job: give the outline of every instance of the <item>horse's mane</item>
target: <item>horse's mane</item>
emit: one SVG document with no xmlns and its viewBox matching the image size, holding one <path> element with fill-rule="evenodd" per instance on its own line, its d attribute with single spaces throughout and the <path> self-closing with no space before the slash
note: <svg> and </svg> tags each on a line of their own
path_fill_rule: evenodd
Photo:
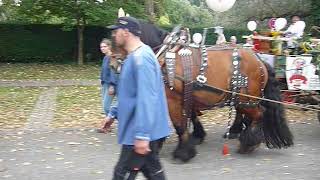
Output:
<svg viewBox="0 0 320 180">
<path fill-rule="evenodd" d="M 140 37 L 142 41 L 143 42 L 148 45 L 155 51 L 163 42 L 163 41 L 168 34 L 168 32 L 160 28 L 155 25 L 142 20 L 139 20 L 141 26 L 142 34 Z"/>
</svg>

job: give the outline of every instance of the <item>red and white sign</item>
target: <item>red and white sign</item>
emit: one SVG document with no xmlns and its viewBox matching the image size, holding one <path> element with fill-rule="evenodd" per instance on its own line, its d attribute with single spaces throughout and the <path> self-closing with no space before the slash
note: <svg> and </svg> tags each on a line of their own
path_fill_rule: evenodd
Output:
<svg viewBox="0 0 320 180">
<path fill-rule="evenodd" d="M 320 90 L 320 81 L 319 76 L 315 74 L 316 70 L 316 66 L 311 63 L 312 57 L 306 56 L 297 56 L 295 57 L 287 57 L 286 60 L 286 76 L 288 88 L 290 90 Z"/>
</svg>

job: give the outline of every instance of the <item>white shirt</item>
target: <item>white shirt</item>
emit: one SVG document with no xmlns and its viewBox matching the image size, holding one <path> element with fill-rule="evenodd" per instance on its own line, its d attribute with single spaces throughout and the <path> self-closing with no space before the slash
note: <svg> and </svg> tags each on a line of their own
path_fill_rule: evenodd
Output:
<svg viewBox="0 0 320 180">
<path fill-rule="evenodd" d="M 298 21 L 293 24 L 291 24 L 285 32 L 285 33 L 289 33 L 288 37 L 289 36 L 290 37 L 294 37 L 301 38 L 303 35 L 305 27 L 305 22 L 303 21 Z"/>
</svg>

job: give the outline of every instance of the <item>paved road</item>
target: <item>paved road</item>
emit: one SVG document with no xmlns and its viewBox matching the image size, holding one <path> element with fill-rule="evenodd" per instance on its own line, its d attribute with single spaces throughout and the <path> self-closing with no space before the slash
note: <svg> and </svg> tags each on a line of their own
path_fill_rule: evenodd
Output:
<svg viewBox="0 0 320 180">
<path fill-rule="evenodd" d="M 0 179 L 17 180 L 54 180 L 58 179 L 65 180 L 107 180 L 111 179 L 111 173 L 118 157 L 119 147 L 116 143 L 116 135 L 112 134 L 98 134 L 91 130 L 78 130 L 71 129 L 67 130 L 54 130 L 32 131 L 0 132 Z M 221 135 L 225 129 L 221 127 L 213 127 L 208 129 L 208 137 L 204 144 L 197 147 L 198 151 L 198 155 L 191 162 L 184 164 L 171 159 L 171 154 L 176 144 L 173 137 L 166 143 L 161 153 L 162 160 L 169 180 L 210 180 L 215 179 L 238 180 L 254 180 L 258 179 L 277 180 L 301 179 L 310 180 L 320 180 L 320 124 L 315 120 L 308 124 L 292 124 L 290 125 L 295 136 L 295 147 L 283 150 L 269 150 L 262 145 L 257 151 L 250 155 L 240 155 L 235 153 L 237 144 L 237 141 L 229 141 L 231 156 L 222 156 L 221 152 L 222 142 Z"/>
<path fill-rule="evenodd" d="M 31 121 L 32 127 L 10 132 L 0 131 L 0 179 L 17 180 L 54 180 L 58 179 L 65 180 L 107 180 L 111 179 L 111 174 L 118 157 L 119 147 L 116 142 L 116 134 L 98 134 L 91 130 L 86 129 L 82 130 L 68 129 L 63 130 L 43 128 L 46 123 L 42 124 L 41 128 L 36 128 L 38 124 L 38 119 Z M 306 124 L 290 124 L 295 137 L 295 147 L 283 150 L 270 150 L 262 146 L 255 152 L 249 155 L 240 155 L 236 153 L 237 141 L 229 141 L 231 156 L 222 156 L 221 151 L 223 140 L 220 138 L 224 131 L 224 126 L 208 127 L 208 137 L 204 144 L 197 147 L 198 155 L 193 160 L 188 163 L 184 164 L 171 159 L 171 153 L 174 149 L 176 144 L 174 137 L 170 138 L 161 153 L 162 160 L 169 180 L 210 180 L 215 179 L 238 180 L 254 180 L 258 179 L 277 180 L 301 179 L 310 180 L 316 180 L 320 179 L 320 125 L 315 117 L 313 121 Z M 82 85 L 98 85 L 98 81 L 91 81 L 87 82 L 70 80 L 52 81 L 0 81 L 0 86 L 18 86 L 22 87 L 31 86 L 59 86 Z M 46 122 L 45 119 L 40 119 L 42 123 Z"/>
</svg>

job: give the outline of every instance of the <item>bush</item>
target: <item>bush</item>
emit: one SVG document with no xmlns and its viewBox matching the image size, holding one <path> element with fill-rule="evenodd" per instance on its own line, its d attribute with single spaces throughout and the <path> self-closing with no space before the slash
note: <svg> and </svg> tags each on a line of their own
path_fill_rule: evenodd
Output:
<svg viewBox="0 0 320 180">
<path fill-rule="evenodd" d="M 52 25 L 26 25 L 4 24 L 0 24 L 0 62 L 61 62 L 76 61 L 77 49 L 77 34 L 76 29 L 69 31 L 63 31 L 62 26 Z M 86 27 L 84 34 L 84 48 L 85 50 L 84 55 L 88 58 L 87 61 L 95 61 L 101 58 L 102 56 L 99 49 L 99 43 L 102 38 L 106 36 L 110 36 L 110 32 L 106 28 L 90 26 L 91 27 Z"/>
<path fill-rule="evenodd" d="M 76 62 L 77 50 L 77 32 L 75 28 L 70 31 L 63 31 L 62 26 L 54 25 L 28 25 L 6 24 L 0 24 L 0 62 L 21 62 L 25 63 L 29 62 L 36 63 L 40 62 L 65 63 Z M 99 44 L 102 38 L 106 37 L 110 39 L 110 31 L 104 27 L 92 26 L 85 27 L 84 36 L 84 51 L 85 62 L 99 62 L 103 56 L 99 49 Z M 225 35 L 228 41 L 231 35 L 237 36 L 239 42 L 243 42 L 241 36 L 250 34 L 245 30 L 225 29 Z M 214 44 L 216 40 L 216 34 L 214 34 L 213 29 L 208 32 L 206 40 L 206 44 Z M 201 28 L 192 28 L 191 31 L 192 34 L 196 32 L 202 33 L 203 29 Z M 172 28 L 168 27 L 163 27 L 170 32 Z"/>
</svg>

